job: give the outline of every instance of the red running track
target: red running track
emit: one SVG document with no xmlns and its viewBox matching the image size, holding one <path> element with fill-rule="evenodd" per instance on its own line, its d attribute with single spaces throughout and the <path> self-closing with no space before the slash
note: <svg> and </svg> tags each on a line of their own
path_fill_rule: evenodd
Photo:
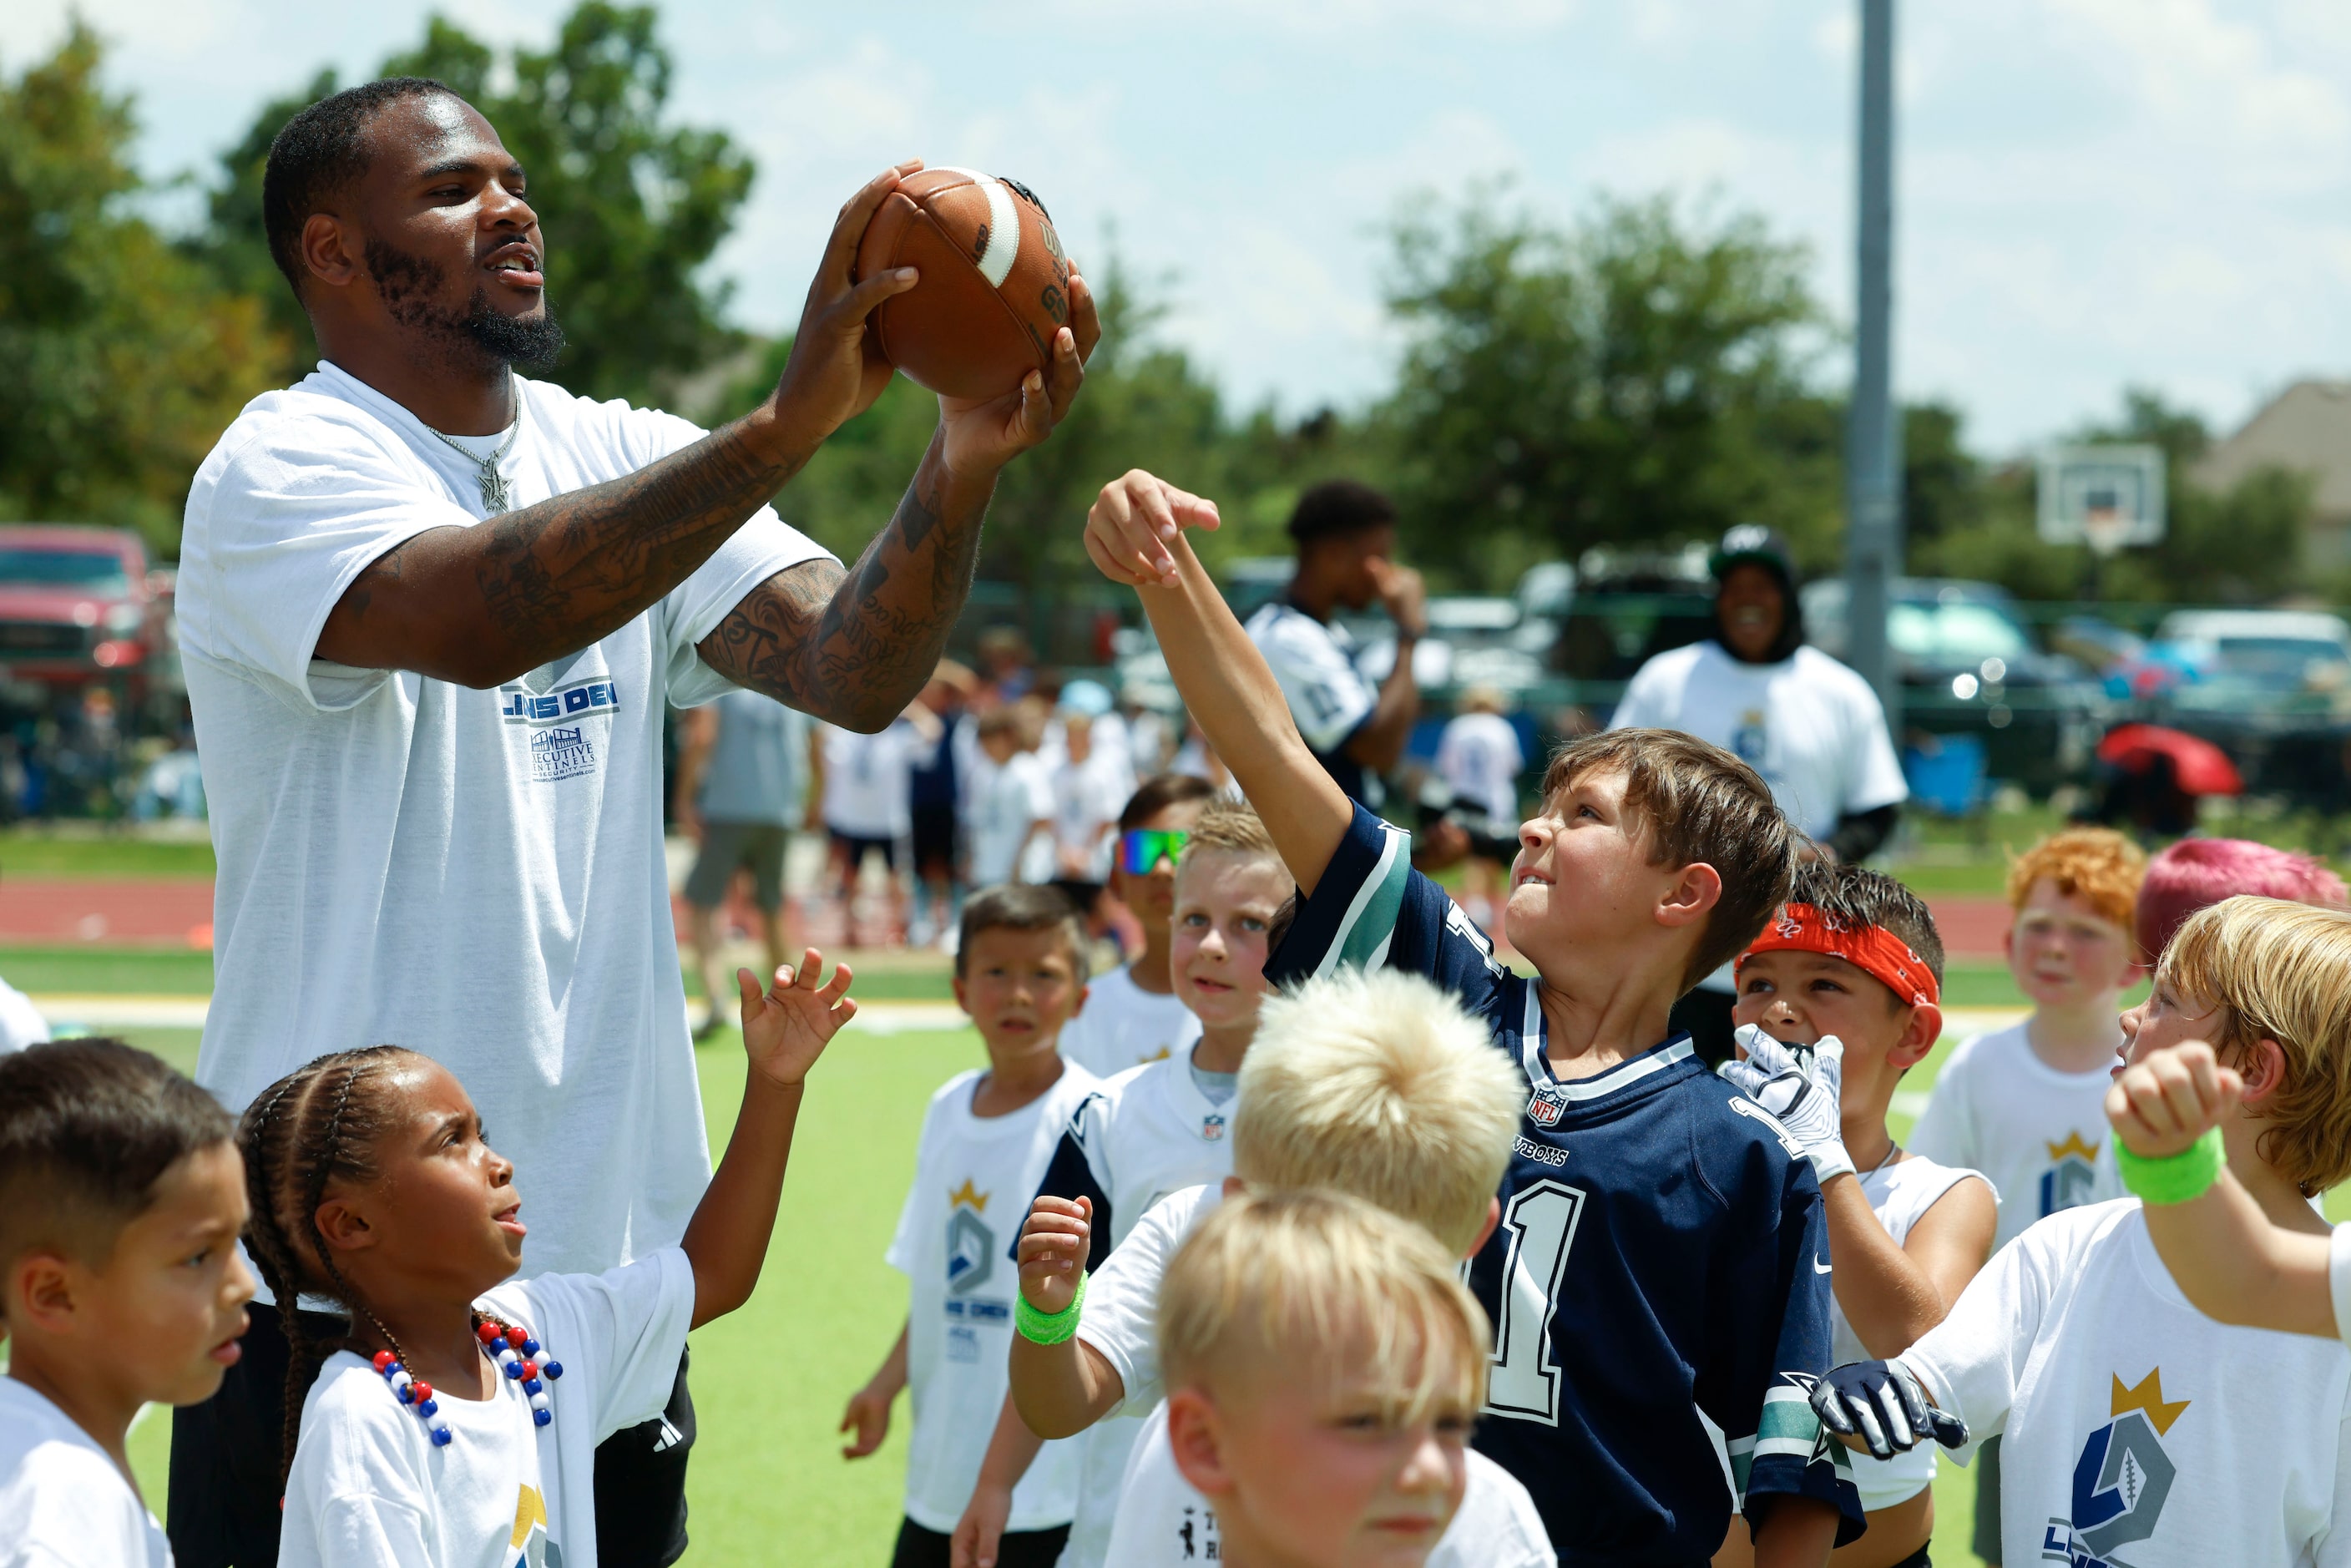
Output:
<svg viewBox="0 0 2351 1568">
<path fill-rule="evenodd" d="M 0 879 L 0 942 L 26 944 L 96 943 L 210 946 L 213 907 L 209 881 L 80 881 Z M 2011 915 L 2004 899 L 1947 897 L 1929 901 L 1949 954 L 1968 958 L 1999 957 Z M 828 909 L 812 923 L 811 936 L 830 936 L 838 927 L 837 915 Z M 677 904 L 681 939 L 684 935 L 683 904 Z"/>
</svg>

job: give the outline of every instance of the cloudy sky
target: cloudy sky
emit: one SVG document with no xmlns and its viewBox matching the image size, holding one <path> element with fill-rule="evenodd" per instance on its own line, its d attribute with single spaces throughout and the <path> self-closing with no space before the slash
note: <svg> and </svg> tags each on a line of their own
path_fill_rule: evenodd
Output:
<svg viewBox="0 0 2351 1568">
<path fill-rule="evenodd" d="M 1855 0 L 1053 0 L 839 5 L 672 0 L 663 17 L 678 65 L 675 114 L 725 128 L 757 155 L 760 178 L 737 234 L 719 256 L 750 326 L 789 324 L 834 207 L 872 170 L 905 154 L 1017 175 L 1040 193 L 1081 259 L 1114 244 L 1173 306 L 1165 328 L 1238 401 L 1272 397 L 1291 412 L 1377 395 L 1396 352 L 1380 302 L 1386 222 L 1503 174 L 1540 210 L 1569 217 L 1603 191 L 1752 209 L 1812 247 L 1820 291 L 1842 317 L 1850 308 Z M 1899 47 L 1896 377 L 1906 393 L 1956 402 L 1983 448 L 2013 451 L 2114 407 L 2121 386 L 2152 384 L 2227 426 L 2293 378 L 2351 371 L 2351 5 L 2324 0 L 1972 0 L 1904 6 Z M 347 7 L 279 0 L 79 0 L 112 45 L 113 82 L 138 95 L 145 167 L 157 177 L 204 167 L 260 100 L 332 62 L 349 77 L 419 37 L 428 5 L 395 0 Z M 0 68 L 13 74 L 59 37 L 68 0 L 15 0 L 0 9 Z M 548 39 L 564 5 L 511 0 L 457 18 L 496 41 Z"/>
</svg>

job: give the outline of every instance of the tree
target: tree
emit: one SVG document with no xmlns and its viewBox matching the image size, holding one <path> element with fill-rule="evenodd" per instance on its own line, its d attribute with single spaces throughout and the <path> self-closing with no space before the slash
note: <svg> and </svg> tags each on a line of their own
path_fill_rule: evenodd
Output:
<svg viewBox="0 0 2351 1568">
<path fill-rule="evenodd" d="M 128 155 L 135 127 L 128 99 L 106 95 L 99 81 L 104 49 L 95 35 L 77 18 L 57 53 L 11 82 L 0 78 L 0 516 L 134 525 L 164 554 L 173 554 L 189 479 L 214 441 L 247 399 L 266 386 L 286 349 L 256 300 L 220 289 L 207 271 L 176 251 L 129 204 L 142 186 Z"/>
<path fill-rule="evenodd" d="M 442 16 L 433 16 L 417 48 L 388 58 L 380 75 L 425 75 L 442 80 L 480 110 L 523 164 L 548 242 L 549 296 L 570 342 L 550 379 L 586 395 L 651 402 L 740 340 L 724 323 L 728 289 L 703 277 L 708 259 L 730 231 L 753 183 L 753 162 L 721 131 L 665 125 L 672 63 L 657 37 L 655 10 L 583 0 L 564 21 L 550 50 L 514 49 L 502 77 L 495 51 Z M 336 90 L 335 74 L 322 70 L 305 95 L 266 104 L 244 138 L 222 156 L 224 180 L 212 194 L 207 229 L 193 247 L 226 283 L 271 299 L 279 319 L 298 319 L 300 310 L 268 259 L 260 204 L 261 174 L 270 140 L 295 110 Z"/>
<path fill-rule="evenodd" d="M 1822 319 L 1804 282 L 1805 253 L 1774 238 L 1755 217 L 1687 223 L 1667 201 L 1606 202 L 1565 233 L 1499 208 L 1491 192 L 1471 200 L 1447 226 L 1411 221 L 1397 229 L 1390 307 L 1411 334 L 1395 396 L 1384 414 L 1402 454 L 1408 527 L 1430 556 L 1491 584 L 1527 550 L 1573 556 L 1593 544 L 1709 538 L 1740 520 L 1773 523 L 1818 552 L 1837 515 L 1838 435 L 1831 411 L 1805 383 L 1803 343 Z"/>
</svg>

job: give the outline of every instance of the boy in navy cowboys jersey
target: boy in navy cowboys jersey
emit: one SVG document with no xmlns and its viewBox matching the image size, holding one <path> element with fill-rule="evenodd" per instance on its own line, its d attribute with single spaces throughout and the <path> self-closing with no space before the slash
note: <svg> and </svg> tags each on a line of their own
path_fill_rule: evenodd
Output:
<svg viewBox="0 0 2351 1568">
<path fill-rule="evenodd" d="M 1185 702 L 1259 812 L 1303 894 L 1268 973 L 1278 983 L 1350 963 L 1426 973 L 1459 996 L 1528 1076 L 1531 1098 L 1501 1192 L 1502 1225 L 1472 1265 L 1471 1284 L 1497 1326 L 1488 1403 L 1477 1443 L 1532 1492 L 1562 1563 L 1704 1563 L 1725 1539 L 1734 1506 L 1749 1520 L 1761 1568 L 1823 1564 L 1833 1545 L 1861 1532 L 1861 1511 L 1846 1469 L 1806 1406 L 1805 1385 L 1828 1368 L 1830 1284 L 1819 1182 L 1802 1149 L 1774 1119 L 1708 1072 L 1684 1038 L 1666 1039 L 1670 1005 L 1693 982 L 1742 950 L 1789 891 L 1795 838 L 1762 780 L 1727 752 L 1667 731 L 1616 730 L 1568 747 L 1552 763 L 1513 871 L 1505 929 L 1538 977 L 1512 975 L 1442 890 L 1410 869 L 1408 837 L 1346 800 L 1301 739 L 1274 680 L 1180 533 L 1217 523 L 1216 507 L 1137 471 L 1105 487 L 1088 518 L 1088 552 L 1109 577 L 1136 585 Z"/>
</svg>

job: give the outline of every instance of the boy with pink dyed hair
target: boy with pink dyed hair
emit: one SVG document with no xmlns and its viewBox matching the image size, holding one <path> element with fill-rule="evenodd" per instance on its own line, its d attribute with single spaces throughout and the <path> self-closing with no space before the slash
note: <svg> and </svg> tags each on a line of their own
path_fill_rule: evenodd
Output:
<svg viewBox="0 0 2351 1568">
<path fill-rule="evenodd" d="M 2343 908 L 2351 898 L 2344 880 L 2311 857 L 2244 840 L 2189 838 L 2176 842 L 2150 861 L 2136 904 L 2136 933 L 2142 962 L 2152 967 L 2182 925 L 2200 909 L 2238 894 L 2252 894 L 2324 907 Z"/>
</svg>

